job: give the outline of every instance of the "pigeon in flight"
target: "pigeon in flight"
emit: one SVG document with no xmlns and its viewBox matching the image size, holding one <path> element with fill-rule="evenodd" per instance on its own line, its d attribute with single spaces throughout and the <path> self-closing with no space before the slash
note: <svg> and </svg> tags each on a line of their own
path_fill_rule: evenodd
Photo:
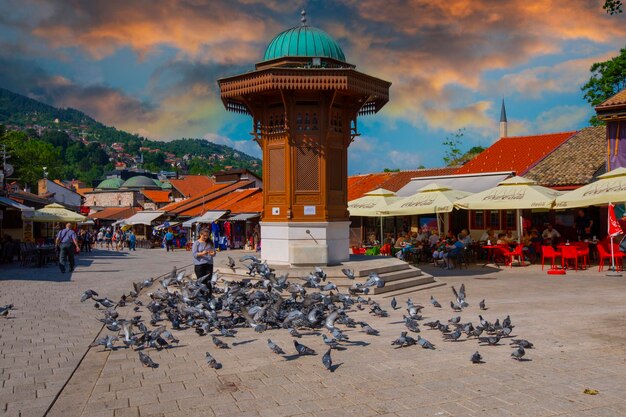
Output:
<svg viewBox="0 0 626 417">
<path fill-rule="evenodd" d="M 105 349 L 113 350 L 115 346 L 113 346 L 116 341 L 118 341 L 118 337 L 107 335 L 107 336 L 95 340 L 90 346 L 91 347 L 99 346 L 100 345 L 104 346 Z"/>
<path fill-rule="evenodd" d="M 80 299 L 81 303 L 87 300 L 88 299 L 93 298 L 95 295 L 97 298 L 98 294 L 98 293 L 93 290 L 89 289 L 82 294 L 82 295 Z"/>
</svg>

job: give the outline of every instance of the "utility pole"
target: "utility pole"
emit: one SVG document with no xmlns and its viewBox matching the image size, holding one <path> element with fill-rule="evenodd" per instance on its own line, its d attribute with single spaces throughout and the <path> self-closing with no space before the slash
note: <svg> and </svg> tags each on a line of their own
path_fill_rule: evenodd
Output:
<svg viewBox="0 0 626 417">
<path fill-rule="evenodd" d="M 3 164 L 0 173 L 0 178 L 1 188 L 0 195 L 6 196 L 6 188 L 5 183 L 6 177 L 11 174 L 9 172 L 8 174 L 7 159 L 11 157 L 7 153 L 5 144 L 2 144 L 0 150 L 0 156 L 2 159 Z"/>
</svg>

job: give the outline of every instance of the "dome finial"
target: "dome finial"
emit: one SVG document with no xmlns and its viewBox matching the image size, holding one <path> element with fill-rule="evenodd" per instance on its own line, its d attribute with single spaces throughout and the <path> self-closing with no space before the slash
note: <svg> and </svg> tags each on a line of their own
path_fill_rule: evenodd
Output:
<svg viewBox="0 0 626 417">
<path fill-rule="evenodd" d="M 301 18 L 302 26 L 306 26 L 307 25 L 306 10 L 304 9 L 303 8 L 300 14 L 301 14 Z"/>
</svg>

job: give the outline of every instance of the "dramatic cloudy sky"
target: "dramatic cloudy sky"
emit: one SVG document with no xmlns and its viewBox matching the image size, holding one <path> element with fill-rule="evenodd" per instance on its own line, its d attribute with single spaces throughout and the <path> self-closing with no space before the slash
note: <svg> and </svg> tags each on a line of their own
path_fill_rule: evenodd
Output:
<svg viewBox="0 0 626 417">
<path fill-rule="evenodd" d="M 340 43 L 349 62 L 356 64 L 357 69 L 392 82 L 391 101 L 378 115 L 365 117 L 360 124 L 362 136 L 350 148 L 350 174 L 393 168 L 433 167 L 442 165 L 443 138 L 460 128 L 466 128 L 463 149 L 476 145 L 487 146 L 497 139 L 501 98 L 506 101 L 511 136 L 578 129 L 586 125 L 592 110 L 582 98 L 580 87 L 589 77 L 590 64 L 615 56 L 626 43 L 626 17 L 605 15 L 601 0 L 497 0 L 339 0 L 335 1 L 309 0 L 306 4 L 310 24 L 328 32 Z M 218 96 L 216 78 L 248 71 L 260 60 L 268 43 L 277 33 L 299 23 L 299 13 L 304 1 L 252 0 L 1 0 L 0 5 L 0 86 L 57 106 L 77 108 L 110 125 L 156 139 L 168 140 L 183 137 L 203 137 L 259 156 L 257 145 L 249 140 L 250 119 L 225 112 Z"/>
</svg>

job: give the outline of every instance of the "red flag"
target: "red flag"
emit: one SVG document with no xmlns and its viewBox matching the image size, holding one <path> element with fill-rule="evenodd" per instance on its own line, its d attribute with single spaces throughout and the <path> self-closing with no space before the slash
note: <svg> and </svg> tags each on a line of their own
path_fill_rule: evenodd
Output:
<svg viewBox="0 0 626 417">
<path fill-rule="evenodd" d="M 614 237 L 618 235 L 623 233 L 622 229 L 616 218 L 614 210 L 614 205 L 609 203 L 608 208 L 608 232 L 611 237 Z"/>
</svg>

